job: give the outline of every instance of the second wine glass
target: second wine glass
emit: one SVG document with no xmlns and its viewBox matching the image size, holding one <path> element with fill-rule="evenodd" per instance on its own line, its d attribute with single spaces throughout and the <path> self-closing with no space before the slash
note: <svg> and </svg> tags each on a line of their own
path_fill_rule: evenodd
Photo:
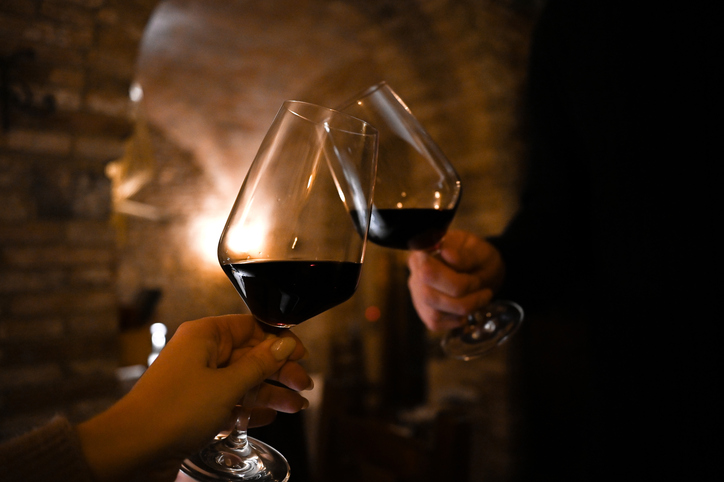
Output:
<svg viewBox="0 0 724 482">
<path fill-rule="evenodd" d="M 342 105 L 339 109 L 369 122 L 379 131 L 378 173 L 369 231 L 369 241 L 385 247 L 409 250 L 423 250 L 433 253 L 437 252 L 457 209 L 462 193 L 462 183 L 456 170 L 400 97 L 384 81 L 367 89 Z M 446 334 L 442 341 L 443 352 L 452 357 L 466 360 L 480 356 L 506 341 L 523 322 L 523 309 L 512 301 L 495 301 L 483 309 L 468 315 L 466 323 Z"/>
<path fill-rule="evenodd" d="M 356 290 L 364 257 L 376 167 L 377 133 L 368 123 L 331 109 L 303 102 L 287 101 L 282 105 L 249 170 L 225 226 L 218 247 L 218 257 L 222 268 L 255 318 L 271 328 L 291 328 L 349 299 Z M 198 454 L 186 460 L 182 468 L 185 473 L 200 481 L 260 481 L 283 482 L 289 479 L 290 468 L 283 456 L 267 444 L 247 436 L 246 431 L 251 400 L 245 399 L 243 405 L 247 407 L 232 433 L 224 438 L 220 437 Z"/>
</svg>

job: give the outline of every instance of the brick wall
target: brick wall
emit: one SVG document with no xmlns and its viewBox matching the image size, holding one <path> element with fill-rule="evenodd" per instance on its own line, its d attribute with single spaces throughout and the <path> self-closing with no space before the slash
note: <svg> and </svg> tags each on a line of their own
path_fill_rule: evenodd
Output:
<svg viewBox="0 0 724 482">
<path fill-rule="evenodd" d="M 117 397 L 113 370 L 117 367 L 118 312 L 115 279 L 117 257 L 115 235 L 110 225 L 110 184 L 104 172 L 107 162 L 123 154 L 123 142 L 133 128 L 128 116 L 128 88 L 133 76 L 139 42 L 155 1 L 55 0 L 0 0 L 0 52 L 6 89 L 0 103 L 4 119 L 0 138 L 0 440 L 62 411 L 75 420 L 87 417 Z"/>
</svg>

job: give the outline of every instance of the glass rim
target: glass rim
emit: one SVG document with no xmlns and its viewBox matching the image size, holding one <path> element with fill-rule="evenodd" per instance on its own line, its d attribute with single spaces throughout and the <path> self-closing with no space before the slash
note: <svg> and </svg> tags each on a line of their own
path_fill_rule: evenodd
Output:
<svg viewBox="0 0 724 482">
<path fill-rule="evenodd" d="M 358 93 L 354 97 L 350 99 L 350 103 L 355 100 L 365 97 L 379 90 L 386 88 L 394 93 L 394 91 L 387 82 L 383 80 L 366 88 Z"/>
<path fill-rule="evenodd" d="M 378 135 L 378 130 L 369 122 L 336 109 L 306 101 L 290 99 L 283 102 L 281 108 L 300 118 L 308 121 L 313 124 L 324 125 L 329 128 L 338 131 L 361 135 L 370 135 L 374 136 Z M 363 128 L 358 131 L 333 125 L 327 122 L 330 118 L 322 119 L 314 119 L 302 112 L 289 108 L 292 105 L 300 105 L 325 111 L 343 119 L 352 120 L 360 124 Z"/>
<path fill-rule="evenodd" d="M 393 97 L 411 116 L 412 114 L 408 106 L 397 93 L 389 84 L 387 81 L 383 80 L 368 87 L 349 98 L 337 108 L 342 111 L 349 107 L 353 104 L 360 101 L 365 98 L 371 96 L 377 92 L 383 90 Z"/>
</svg>

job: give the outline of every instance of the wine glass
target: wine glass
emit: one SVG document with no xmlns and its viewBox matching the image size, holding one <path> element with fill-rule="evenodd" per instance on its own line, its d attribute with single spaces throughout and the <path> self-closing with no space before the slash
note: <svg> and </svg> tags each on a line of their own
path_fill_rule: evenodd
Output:
<svg viewBox="0 0 724 482">
<path fill-rule="evenodd" d="M 368 123 L 331 109 L 304 102 L 286 100 L 277 114 L 247 174 L 220 238 L 218 256 L 221 266 L 255 318 L 273 329 L 290 328 L 349 299 L 356 290 L 364 256 L 376 166 L 377 132 Z M 231 434 L 224 438 L 219 437 L 210 445 L 184 462 L 181 471 L 200 481 L 265 481 L 282 482 L 289 479 L 290 469 L 284 457 L 272 447 L 247 435 L 248 413 L 245 409 Z M 249 408 L 256 395 L 252 390 L 241 404 Z"/>
<path fill-rule="evenodd" d="M 437 253 L 458 206 L 462 191 L 461 179 L 452 165 L 403 101 L 384 81 L 367 89 L 342 105 L 339 109 L 372 124 L 379 131 L 378 171 L 368 237 L 369 241 L 384 247 L 409 250 L 422 250 Z M 442 340 L 442 349 L 450 357 L 467 360 L 480 356 L 506 341 L 519 327 L 523 319 L 523 310 L 518 304 L 508 301 L 495 301 L 483 309 L 469 315 L 463 325 L 448 332 Z"/>
</svg>

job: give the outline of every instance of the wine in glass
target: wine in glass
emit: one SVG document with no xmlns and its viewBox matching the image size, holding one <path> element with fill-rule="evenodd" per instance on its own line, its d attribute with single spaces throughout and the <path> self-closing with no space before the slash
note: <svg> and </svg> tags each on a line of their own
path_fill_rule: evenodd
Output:
<svg viewBox="0 0 724 482">
<path fill-rule="evenodd" d="M 437 252 L 457 209 L 462 191 L 461 180 L 455 169 L 400 97 L 384 81 L 367 89 L 342 105 L 339 109 L 372 124 L 379 131 L 378 171 L 368 237 L 369 241 L 388 248 Z M 466 323 L 446 334 L 442 341 L 443 350 L 451 357 L 467 360 L 481 355 L 503 343 L 517 330 L 523 319 L 523 310 L 516 303 L 508 301 L 495 301 L 483 309 L 469 315 Z"/>
<path fill-rule="evenodd" d="M 217 253 L 221 266 L 255 318 L 271 328 L 290 328 L 349 299 L 356 290 L 364 256 L 376 167 L 377 133 L 368 123 L 331 109 L 299 101 L 288 101 L 283 104 L 262 143 L 236 199 L 220 239 Z M 182 470 L 193 478 L 203 481 L 287 481 L 290 473 L 289 465 L 280 453 L 268 445 L 247 435 L 248 412 L 239 418 L 235 429 L 225 438 L 219 437 L 210 445 L 184 462 Z M 245 398 L 243 405 L 250 406 L 251 401 Z"/>
</svg>

